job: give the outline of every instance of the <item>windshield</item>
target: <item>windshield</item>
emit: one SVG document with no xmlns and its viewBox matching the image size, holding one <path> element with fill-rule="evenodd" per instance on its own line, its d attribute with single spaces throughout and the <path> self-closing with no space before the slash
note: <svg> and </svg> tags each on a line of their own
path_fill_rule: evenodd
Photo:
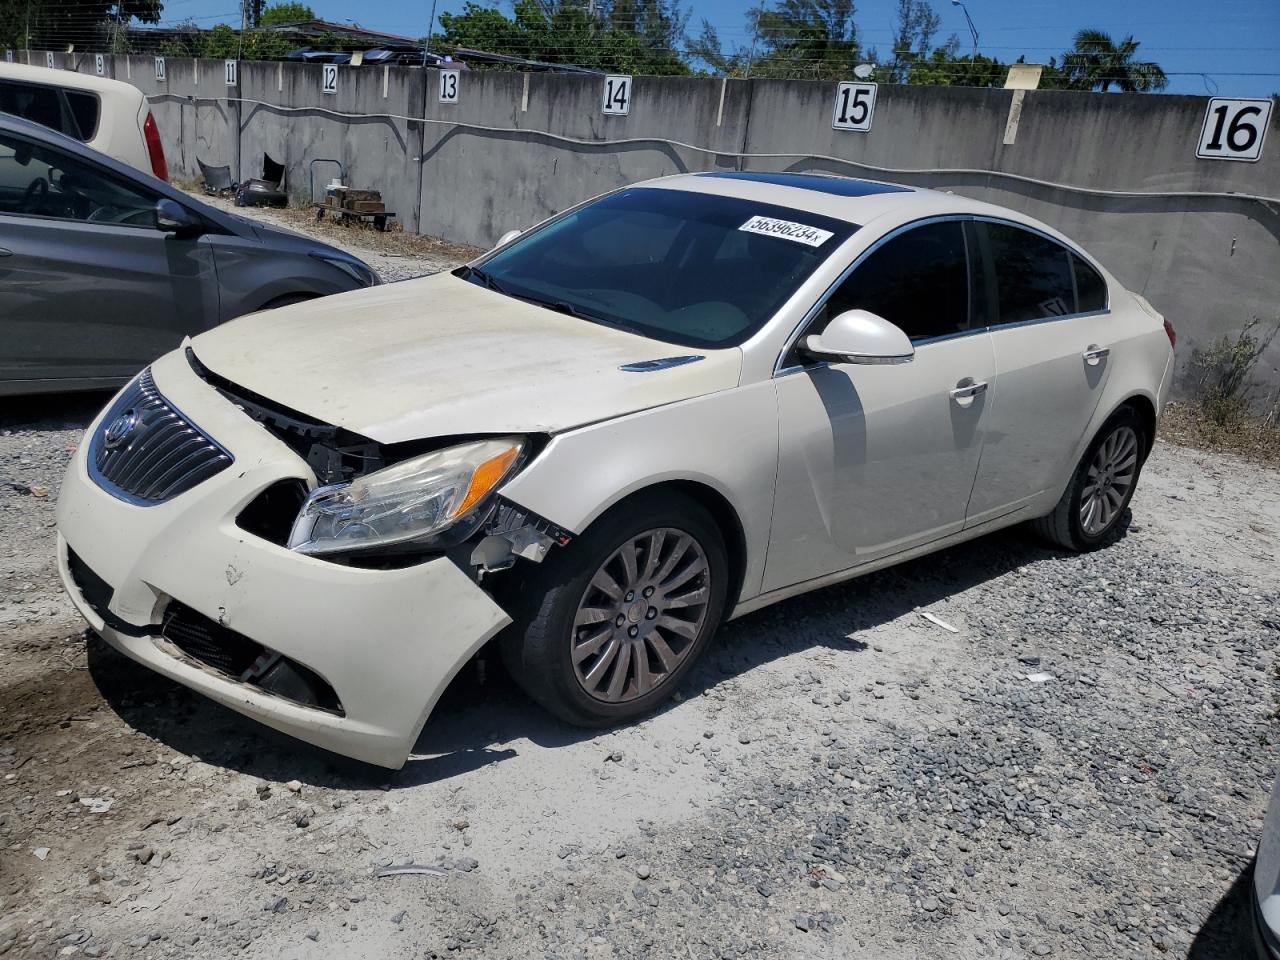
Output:
<svg viewBox="0 0 1280 960">
<path fill-rule="evenodd" d="M 459 274 L 505 294 L 529 300 L 591 320 L 682 345 L 724 347 L 739 344 L 758 331 L 819 264 L 858 228 L 853 224 L 802 211 L 730 197 L 663 189 L 635 188 L 608 195 L 519 239 L 472 270 L 465 268 Z"/>
</svg>

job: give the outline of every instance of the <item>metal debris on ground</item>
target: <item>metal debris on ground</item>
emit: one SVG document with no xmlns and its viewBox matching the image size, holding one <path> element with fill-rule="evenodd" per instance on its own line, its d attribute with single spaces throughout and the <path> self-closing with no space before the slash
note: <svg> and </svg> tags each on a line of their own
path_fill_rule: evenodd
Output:
<svg viewBox="0 0 1280 960">
<path fill-rule="evenodd" d="M 410 863 L 379 868 L 375 873 L 375 878 L 383 878 L 404 875 L 412 875 L 447 876 L 447 870 L 437 867 Z"/>
</svg>

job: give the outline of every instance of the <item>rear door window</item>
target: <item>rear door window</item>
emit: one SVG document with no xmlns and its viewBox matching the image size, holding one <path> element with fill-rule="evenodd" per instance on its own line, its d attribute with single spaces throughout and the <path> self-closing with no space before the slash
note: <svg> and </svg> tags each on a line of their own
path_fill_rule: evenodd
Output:
<svg viewBox="0 0 1280 960">
<path fill-rule="evenodd" d="M 1078 302 L 1078 312 L 1083 313 L 1103 311 L 1106 307 L 1107 299 L 1107 291 L 1105 282 L 1099 273 L 1091 266 L 1078 256 L 1072 253 L 1071 258 L 1073 266 Z"/>
<path fill-rule="evenodd" d="M 0 80 L 0 111 L 30 120 L 84 142 L 93 138 L 97 129 L 100 109 L 98 97 L 91 93 L 44 85 L 5 80 Z"/>
<path fill-rule="evenodd" d="M 1071 315 L 1078 312 L 1071 255 L 1065 247 L 1036 233 L 1008 224 L 985 223 L 997 289 L 997 324 L 1004 325 Z"/>
<path fill-rule="evenodd" d="M 64 130 L 68 135 L 84 142 L 91 140 L 96 134 L 99 116 L 99 101 L 96 95 L 82 91 L 63 90 L 69 111 L 76 127 L 75 131 Z"/>
</svg>

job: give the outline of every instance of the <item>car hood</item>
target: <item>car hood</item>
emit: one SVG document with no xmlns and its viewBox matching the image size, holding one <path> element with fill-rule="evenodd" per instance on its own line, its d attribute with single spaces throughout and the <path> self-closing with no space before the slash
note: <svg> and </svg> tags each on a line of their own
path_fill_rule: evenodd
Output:
<svg viewBox="0 0 1280 960">
<path fill-rule="evenodd" d="M 201 365 L 237 385 L 294 410 L 385 443 L 439 436 L 493 433 L 549 433 L 727 389 L 738 385 L 742 358 L 739 349 L 708 350 L 683 347 L 606 327 L 502 295 L 447 273 L 334 296 L 251 315 L 205 332 L 190 343 Z M 621 366 L 677 356 L 702 356 L 698 361 L 642 372 L 627 372 Z"/>
</svg>

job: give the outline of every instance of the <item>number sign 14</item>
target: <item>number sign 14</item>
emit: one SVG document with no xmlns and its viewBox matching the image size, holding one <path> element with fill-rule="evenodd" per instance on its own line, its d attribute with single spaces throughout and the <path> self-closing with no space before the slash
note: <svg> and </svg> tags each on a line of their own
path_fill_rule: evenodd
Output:
<svg viewBox="0 0 1280 960">
<path fill-rule="evenodd" d="M 1255 162 L 1259 159 L 1271 117 L 1272 103 L 1270 99 L 1244 99 L 1212 98 L 1209 102 L 1196 155 L 1198 158 Z"/>
<path fill-rule="evenodd" d="M 837 87 L 832 123 L 833 129 L 861 132 L 868 132 L 871 128 L 876 100 L 877 84 L 847 81 L 842 81 Z"/>
<path fill-rule="evenodd" d="M 603 113 L 611 115 L 627 115 L 630 109 L 632 77 L 628 75 L 611 75 L 605 77 L 602 109 Z"/>
</svg>

